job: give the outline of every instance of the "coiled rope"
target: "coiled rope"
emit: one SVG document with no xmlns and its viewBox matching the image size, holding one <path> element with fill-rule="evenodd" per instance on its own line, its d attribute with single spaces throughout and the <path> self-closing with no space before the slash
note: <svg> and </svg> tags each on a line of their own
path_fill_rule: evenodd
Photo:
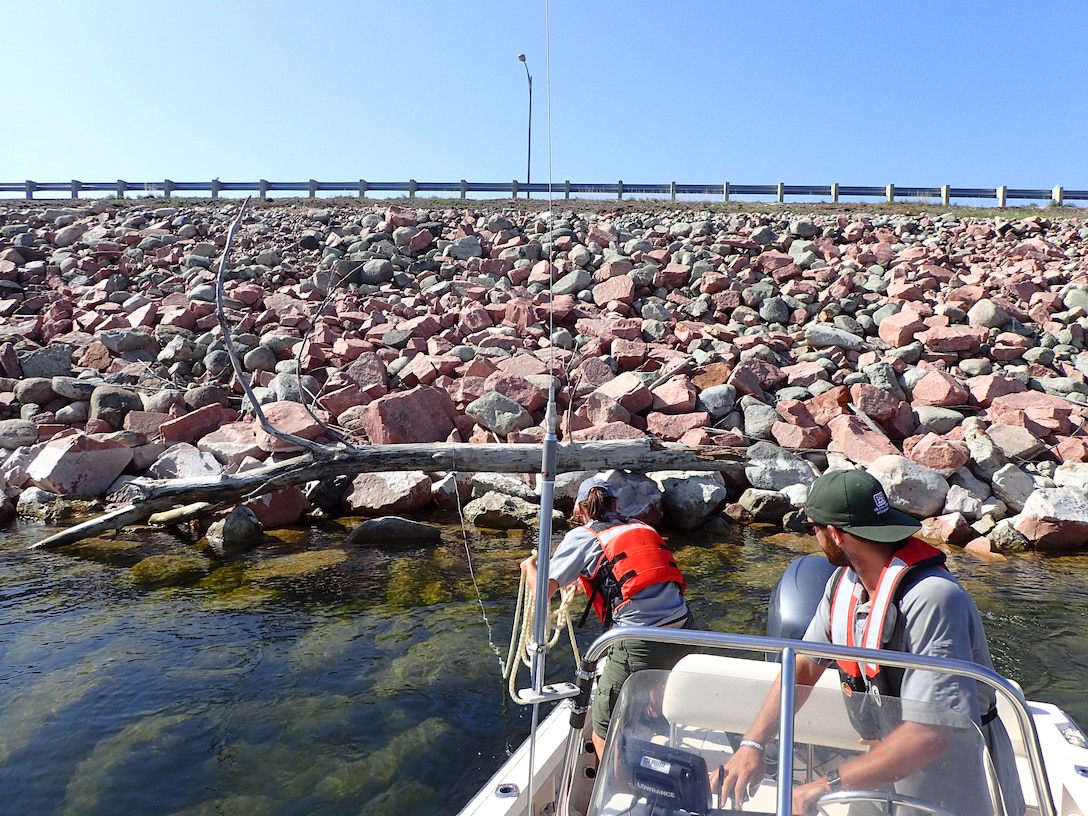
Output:
<svg viewBox="0 0 1088 816">
<path fill-rule="evenodd" d="M 510 697 L 515 703 L 524 704 L 516 691 L 518 665 L 531 666 L 530 644 L 532 640 L 535 623 L 535 604 L 534 593 L 528 585 L 527 576 L 522 572 L 514 614 L 508 655 L 503 668 L 503 678 L 507 681 Z M 550 611 L 546 646 L 549 650 L 557 644 L 564 628 L 568 634 L 573 654 L 577 662 L 581 662 L 580 653 L 577 643 L 574 624 L 570 609 L 574 598 L 578 591 L 578 584 L 573 584 L 560 590 L 558 607 Z"/>
</svg>

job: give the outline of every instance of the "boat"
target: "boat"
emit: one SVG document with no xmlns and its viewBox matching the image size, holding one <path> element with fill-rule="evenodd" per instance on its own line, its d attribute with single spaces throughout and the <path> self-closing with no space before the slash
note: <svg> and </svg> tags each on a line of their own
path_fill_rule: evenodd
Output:
<svg viewBox="0 0 1088 816">
<path fill-rule="evenodd" d="M 745 802 L 735 802 L 711 788 L 715 770 L 728 761 L 782 669 L 790 676 L 798 655 L 829 659 L 845 659 L 968 677 L 995 689 L 1000 719 L 1010 735 L 1026 816 L 1086 816 L 1088 812 L 1088 742 L 1083 731 L 1056 705 L 1026 700 L 1018 684 L 974 663 L 893 652 L 811 643 L 798 638 L 822 590 L 825 559 L 804 555 L 789 566 L 772 595 L 766 635 L 635 627 L 615 628 L 598 637 L 586 651 L 574 681 L 524 690 L 522 703 L 555 705 L 529 736 L 460 812 L 460 816 L 711 816 L 741 812 L 790 816 L 793 786 L 820 777 L 872 744 L 859 738 L 847 709 L 849 702 L 834 671 L 827 671 L 801 704 L 792 683 L 781 684 L 779 739 L 767 748 L 767 775 Z M 1004 803 L 1020 801 L 994 766 L 978 726 L 955 712 L 934 706 L 928 714 L 951 726 L 952 749 L 890 790 L 836 791 L 820 798 L 817 809 L 825 816 L 884 814 L 888 816 L 1015 816 Z M 595 665 L 611 644 L 625 638 L 681 643 L 694 649 L 670 671 L 643 671 L 631 676 L 622 689 L 600 763 L 593 754 L 587 715 Z M 882 721 L 893 724 L 902 716 L 898 698 L 879 699 Z"/>
</svg>

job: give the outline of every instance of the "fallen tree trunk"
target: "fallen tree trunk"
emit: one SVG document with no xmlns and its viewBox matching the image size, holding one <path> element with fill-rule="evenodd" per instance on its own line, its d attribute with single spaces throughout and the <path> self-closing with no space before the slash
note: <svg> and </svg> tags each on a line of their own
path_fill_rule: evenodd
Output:
<svg viewBox="0 0 1088 816">
<path fill-rule="evenodd" d="M 65 546 L 151 519 L 155 514 L 165 514 L 170 523 L 179 523 L 289 486 L 351 474 L 387 471 L 538 473 L 542 458 L 542 445 L 522 444 L 473 444 L 434 443 L 349 447 L 335 453 L 310 452 L 293 459 L 236 474 L 184 479 L 132 482 L 118 496 L 126 504 L 29 545 L 31 549 L 50 549 Z M 719 471 L 741 468 L 746 460 L 745 449 L 713 446 L 691 447 L 668 445 L 648 439 L 559 444 L 556 470 L 560 473 L 614 468 L 642 472 L 666 470 Z"/>
</svg>

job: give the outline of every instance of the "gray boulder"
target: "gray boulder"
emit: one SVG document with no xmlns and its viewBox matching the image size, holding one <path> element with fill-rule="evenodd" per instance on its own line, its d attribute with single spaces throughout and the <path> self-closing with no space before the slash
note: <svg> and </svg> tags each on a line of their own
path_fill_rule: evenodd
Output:
<svg viewBox="0 0 1088 816">
<path fill-rule="evenodd" d="M 212 523 L 206 534 L 207 541 L 212 550 L 221 557 L 253 548 L 263 542 L 264 538 L 263 526 L 253 511 L 242 505 L 236 505 L 225 517 Z"/>
<path fill-rule="evenodd" d="M 772 443 L 760 441 L 747 449 L 748 463 L 745 469 L 745 475 L 751 487 L 763 490 L 778 492 L 798 483 L 809 487 L 819 474 L 814 466 L 809 462 Z"/>
<path fill-rule="evenodd" d="M 708 387 L 701 391 L 697 398 L 697 410 L 704 410 L 716 421 L 730 414 L 734 409 L 736 402 L 736 387 L 730 384 Z"/>
<path fill-rule="evenodd" d="M 123 426 L 125 416 L 131 411 L 143 411 L 143 403 L 141 397 L 135 392 L 119 386 L 104 385 L 96 388 L 91 394 L 88 421 L 97 420 L 102 420 L 115 430 L 120 430 Z"/>
<path fill-rule="evenodd" d="M 1012 511 L 1018 513 L 1023 509 L 1028 498 L 1036 488 L 1035 482 L 1030 475 L 1015 465 L 1007 464 L 992 475 L 991 482 L 995 496 L 1002 500 Z"/>
<path fill-rule="evenodd" d="M 352 531 L 347 538 L 347 544 L 356 546 L 366 544 L 388 545 L 393 544 L 399 547 L 437 546 L 441 540 L 441 530 L 433 525 L 393 516 L 384 516 L 364 521 Z"/>
<path fill-rule="evenodd" d="M 1057 551 L 1074 551 L 1088 546 L 1088 492 L 1074 487 L 1036 489 L 1028 497 L 1020 513 L 1009 521 L 1015 529 L 1024 535 L 1036 550 Z"/>
<path fill-rule="evenodd" d="M 30 421 L 19 419 L 0 420 L 0 448 L 7 450 L 14 450 L 20 447 L 34 444 L 38 438 L 38 426 Z"/>
<path fill-rule="evenodd" d="M 534 423 L 532 416 L 518 403 L 511 398 L 496 392 L 489 392 L 468 404 L 464 412 L 483 427 L 503 437 L 514 431 L 531 427 Z"/>
<path fill-rule="evenodd" d="M 464 517 L 476 527 L 494 529 L 526 529 L 538 527 L 539 521 L 540 507 L 523 499 L 495 492 L 491 492 L 469 502 L 464 508 Z M 561 512 L 552 510 L 552 524 L 563 524 L 563 518 Z"/>
<path fill-rule="evenodd" d="M 744 512 L 745 519 L 751 523 L 776 524 L 780 523 L 785 515 L 792 509 L 792 505 L 788 497 L 779 491 L 752 488 L 748 488 L 740 496 L 737 503 Z"/>
<path fill-rule="evenodd" d="M 773 407 L 750 395 L 741 398 L 740 403 L 743 414 L 743 424 L 745 436 L 755 439 L 768 439 L 772 437 L 771 429 L 775 423 L 782 420 Z"/>
<path fill-rule="evenodd" d="M 938 515 L 942 512 L 949 487 L 948 483 L 940 473 L 902 456 L 892 454 L 878 457 L 867 468 L 868 472 L 881 483 L 893 507 L 917 518 L 923 518 Z"/>
<path fill-rule="evenodd" d="M 671 528 L 681 530 L 693 530 L 700 526 L 723 505 L 727 497 L 724 481 L 719 473 L 675 471 L 660 471 L 646 474 L 656 482 L 663 495 L 663 523 Z"/>
<path fill-rule="evenodd" d="M 23 377 L 37 377 L 50 378 L 58 376 L 70 376 L 72 372 L 72 351 L 70 347 L 59 342 L 34 351 L 19 353 L 18 358 Z"/>
</svg>

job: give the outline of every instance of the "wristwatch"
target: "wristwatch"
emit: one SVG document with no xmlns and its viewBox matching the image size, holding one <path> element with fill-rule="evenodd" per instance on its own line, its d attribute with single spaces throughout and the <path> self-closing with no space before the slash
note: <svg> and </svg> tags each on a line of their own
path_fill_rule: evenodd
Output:
<svg viewBox="0 0 1088 816">
<path fill-rule="evenodd" d="M 843 790 L 843 785 L 839 771 L 837 769 L 829 772 L 826 776 L 827 784 L 829 791 L 833 793 Z"/>
</svg>

